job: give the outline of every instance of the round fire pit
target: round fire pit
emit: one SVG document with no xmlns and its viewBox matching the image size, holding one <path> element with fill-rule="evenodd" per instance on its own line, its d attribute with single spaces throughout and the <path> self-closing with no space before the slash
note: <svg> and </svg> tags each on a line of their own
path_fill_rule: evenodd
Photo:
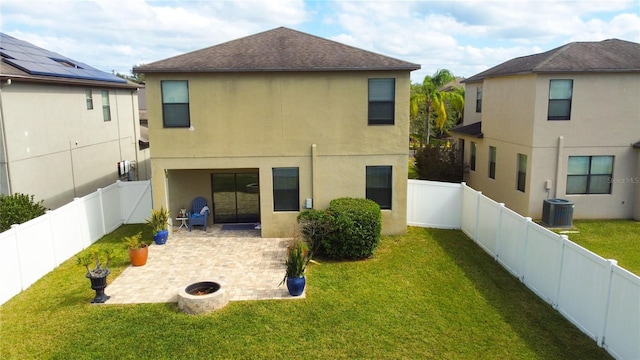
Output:
<svg viewBox="0 0 640 360">
<path fill-rule="evenodd" d="M 183 288 L 178 291 L 178 307 L 183 311 L 190 314 L 205 314 L 219 309 L 227 305 L 229 301 L 229 295 L 225 288 L 218 282 L 206 281 L 191 284 Z"/>
</svg>

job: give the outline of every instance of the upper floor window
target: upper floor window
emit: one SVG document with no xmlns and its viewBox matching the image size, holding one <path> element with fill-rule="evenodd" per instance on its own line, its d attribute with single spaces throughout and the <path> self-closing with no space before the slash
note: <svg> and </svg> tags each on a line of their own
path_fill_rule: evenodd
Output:
<svg viewBox="0 0 640 360">
<path fill-rule="evenodd" d="M 375 201 L 379 205 L 381 209 L 391 209 L 392 207 L 391 200 L 392 202 L 392 166 L 366 166 L 366 198 Z"/>
<path fill-rule="evenodd" d="M 525 192 L 526 182 L 527 160 L 527 155 L 522 154 L 518 154 L 517 157 L 518 164 L 517 175 L 517 190 L 522 191 L 520 192 Z"/>
<path fill-rule="evenodd" d="M 614 156 L 569 156 L 568 163 L 567 179 L 566 194 L 611 194 L 611 180 L 613 173 Z"/>
<path fill-rule="evenodd" d="M 394 125 L 395 108 L 395 78 L 376 78 L 374 79 L 369 79 L 368 90 L 368 125 L 374 125 L 387 124 Z"/>
<path fill-rule="evenodd" d="M 273 197 L 274 211 L 299 211 L 300 207 L 299 196 L 299 168 L 272 168 L 273 182 Z"/>
<path fill-rule="evenodd" d="M 482 93 L 483 91 L 482 86 L 478 86 L 476 89 L 476 111 L 477 113 L 481 113 L 482 109 Z"/>
<path fill-rule="evenodd" d="M 475 171 L 476 169 L 476 159 L 477 145 L 475 142 L 471 142 L 470 157 L 470 170 Z"/>
<path fill-rule="evenodd" d="M 189 97 L 188 80 L 166 80 L 161 81 L 162 95 L 163 126 L 166 128 L 169 127 L 190 127 Z"/>
<path fill-rule="evenodd" d="M 489 149 L 489 177 L 493 179 L 495 179 L 496 173 L 496 163 L 497 151 L 496 147 L 490 146 Z"/>
<path fill-rule="evenodd" d="M 572 96 L 572 90 L 573 80 L 560 79 L 562 80 L 550 80 L 549 93 L 548 120 L 570 120 Z"/>
<path fill-rule="evenodd" d="M 92 91 L 91 89 L 87 89 L 85 90 L 86 104 L 87 110 L 92 110 L 93 108 L 93 104 Z"/>
<path fill-rule="evenodd" d="M 109 91 L 107 90 L 102 90 L 101 93 L 102 100 L 103 116 L 103 120 L 106 121 L 111 121 L 110 105 L 109 98 Z"/>
</svg>

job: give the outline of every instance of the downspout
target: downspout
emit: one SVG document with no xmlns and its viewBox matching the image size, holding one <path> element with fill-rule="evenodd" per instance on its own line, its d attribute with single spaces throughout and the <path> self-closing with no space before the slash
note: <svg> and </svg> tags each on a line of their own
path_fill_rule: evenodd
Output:
<svg viewBox="0 0 640 360">
<path fill-rule="evenodd" d="M 134 149 L 136 165 L 136 180 L 139 180 L 139 163 L 138 159 L 139 143 L 139 123 L 136 129 L 136 119 L 134 98 L 134 94 L 138 90 L 131 90 L 131 99 L 132 111 L 133 133 L 134 139 Z"/>
<path fill-rule="evenodd" d="M 557 155 L 557 164 L 555 180 L 554 194 L 554 198 L 558 198 L 558 186 L 560 178 L 560 175 L 562 167 L 563 152 L 564 144 L 564 140 L 563 136 L 559 136 L 558 140 Z"/>
<path fill-rule="evenodd" d="M 116 104 L 116 112 L 117 128 L 118 136 L 119 156 L 119 161 L 125 160 L 122 157 L 121 139 L 120 122 L 119 114 L 118 99 L 118 89 L 114 89 Z"/>
<path fill-rule="evenodd" d="M 4 118 L 4 108 L 2 102 L 2 92 L 1 88 L 4 86 L 10 86 L 12 82 L 11 78 L 7 80 L 4 84 L 0 83 L 0 134 L 2 137 L 2 151 L 3 155 L 2 162 L 5 168 L 6 180 L 8 195 L 12 195 L 11 182 L 9 163 L 8 149 L 6 136 L 6 132 Z"/>
<path fill-rule="evenodd" d="M 315 193 L 315 189 L 317 181 L 316 176 L 317 178 L 317 173 L 318 173 L 316 168 L 317 166 L 317 148 L 316 144 L 312 144 L 311 147 L 311 161 L 312 181 L 311 192 L 312 204 L 312 208 L 316 201 L 314 197 Z"/>
</svg>

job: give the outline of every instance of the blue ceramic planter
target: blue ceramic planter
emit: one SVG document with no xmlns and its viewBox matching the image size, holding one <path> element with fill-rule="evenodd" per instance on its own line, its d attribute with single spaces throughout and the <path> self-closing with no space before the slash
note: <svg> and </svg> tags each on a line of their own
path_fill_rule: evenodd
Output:
<svg viewBox="0 0 640 360">
<path fill-rule="evenodd" d="M 155 234 L 154 233 L 153 237 L 155 244 L 160 245 L 161 245 L 165 244 L 168 238 L 168 231 L 166 228 L 165 230 L 159 231 Z"/>
<path fill-rule="evenodd" d="M 303 277 L 297 278 L 290 278 L 288 276 L 286 282 L 287 288 L 291 296 L 298 296 L 302 294 L 304 290 L 306 284 L 306 280 L 304 276 Z"/>
</svg>

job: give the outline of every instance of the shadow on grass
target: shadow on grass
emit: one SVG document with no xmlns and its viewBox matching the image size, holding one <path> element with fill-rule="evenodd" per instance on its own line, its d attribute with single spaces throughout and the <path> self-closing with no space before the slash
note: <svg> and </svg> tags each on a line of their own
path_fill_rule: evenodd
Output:
<svg viewBox="0 0 640 360">
<path fill-rule="evenodd" d="M 543 301 L 502 267 L 488 254 L 459 230 L 449 230 L 427 229 L 433 239 L 464 273 L 466 278 L 470 280 L 486 302 L 493 307 L 506 323 L 543 359 L 561 358 L 559 354 L 564 354 L 562 358 L 589 359 L 611 359 L 611 356 L 549 305 Z"/>
</svg>

